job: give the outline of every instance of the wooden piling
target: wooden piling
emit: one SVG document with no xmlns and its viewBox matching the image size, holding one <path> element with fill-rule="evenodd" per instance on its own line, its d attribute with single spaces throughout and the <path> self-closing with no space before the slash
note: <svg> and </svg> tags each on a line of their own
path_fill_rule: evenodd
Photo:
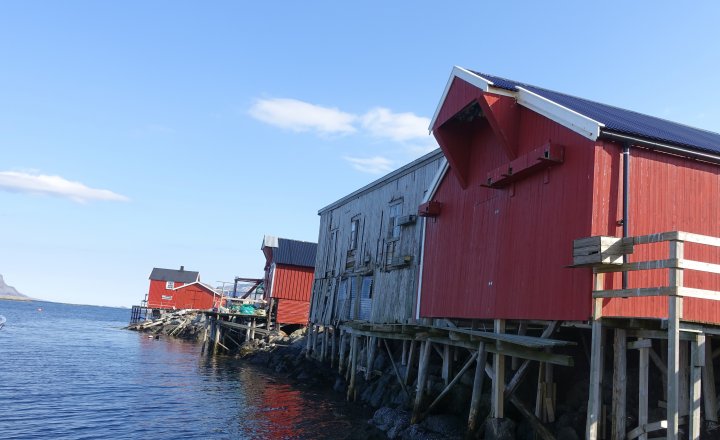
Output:
<svg viewBox="0 0 720 440">
<path fill-rule="evenodd" d="M 492 414 L 494 418 L 504 418 L 504 399 L 505 377 L 505 356 L 500 353 L 494 353 L 494 363 L 493 367 L 495 372 L 493 380 L 492 397 L 491 403 L 492 407 Z M 494 331 L 499 334 L 505 332 L 505 319 L 496 319 L 494 323 Z"/>
<path fill-rule="evenodd" d="M 377 337 L 367 337 L 367 362 L 365 374 L 365 379 L 369 380 L 371 376 L 376 353 L 377 341 Z"/>
<path fill-rule="evenodd" d="M 417 423 L 419 417 L 427 379 L 427 372 L 430 355 L 432 350 L 430 341 L 423 341 L 421 347 L 421 355 L 419 361 L 418 375 L 416 393 L 414 406 L 412 415 L 411 424 Z"/>
<path fill-rule="evenodd" d="M 683 298 L 678 296 L 668 296 L 668 363 L 667 368 L 668 372 L 667 393 L 667 440 L 677 440 L 679 433 L 679 405 L 680 365 L 679 358 L 680 344 L 679 333 L 680 322 L 683 312 Z M 684 259 L 684 242 L 674 240 L 669 242 L 670 252 L 670 259 Z M 683 284 L 683 269 L 671 268 L 669 272 L 669 286 L 681 288 Z"/>
<path fill-rule="evenodd" d="M 452 360 L 450 352 L 450 344 L 444 344 L 443 349 L 443 354 L 442 356 L 443 360 L 441 374 L 444 381 L 445 386 L 447 387 L 450 381 L 451 372 L 452 364 Z"/>
<path fill-rule="evenodd" d="M 627 345 L 626 330 L 622 329 L 615 329 L 614 334 L 614 356 L 612 406 L 612 423 L 611 440 L 625 440 L 626 431 L 626 400 L 627 378 L 626 374 L 627 362 Z"/>
<path fill-rule="evenodd" d="M 598 440 L 598 426 L 601 410 L 601 397 L 603 366 L 603 329 L 601 321 L 602 313 L 602 299 L 596 298 L 593 302 L 592 336 L 591 345 L 591 360 L 589 376 L 589 392 L 587 409 L 586 428 L 586 440 Z M 595 277 L 594 290 L 602 290 L 604 287 L 604 274 L 595 272 L 594 277 Z"/>
<path fill-rule="evenodd" d="M 648 407 L 649 365 L 649 353 L 652 347 L 640 347 L 639 352 L 638 389 L 638 427 L 644 427 L 648 422 Z M 643 433 L 637 438 L 640 440 L 647 440 L 647 433 Z M 643 341 L 650 344 L 650 340 L 644 339 L 637 342 Z"/>
<path fill-rule="evenodd" d="M 350 377 L 348 385 L 347 401 L 354 400 L 355 394 L 355 384 L 357 361 L 357 354 L 358 336 L 352 334 L 351 337 L 350 361 L 349 368 L 350 373 Z"/>
<path fill-rule="evenodd" d="M 705 342 L 705 348 L 704 352 L 705 356 L 705 362 L 702 371 L 702 380 L 704 407 L 704 416 L 706 421 L 718 422 L 717 409 L 717 398 L 715 390 L 715 382 L 712 349 L 712 338 L 706 335 Z"/>
<path fill-rule="evenodd" d="M 341 330 L 340 335 L 339 349 L 338 370 L 339 374 L 342 374 L 345 366 L 345 357 L 347 333 Z"/>
<path fill-rule="evenodd" d="M 690 364 L 689 409 L 689 440 L 700 440 L 701 424 L 701 369 L 705 362 L 705 336 L 701 334 L 696 336 L 695 340 L 691 341 L 690 352 Z"/>
<path fill-rule="evenodd" d="M 478 427 L 478 415 L 481 399 L 485 365 L 487 361 L 487 352 L 484 342 L 480 342 L 478 349 L 478 355 L 476 359 L 476 366 L 473 384 L 468 421 L 468 432 L 475 432 Z"/>
<path fill-rule="evenodd" d="M 407 365 L 406 367 L 404 380 L 406 385 L 408 384 L 409 377 L 411 372 L 414 360 L 416 342 L 417 341 L 413 340 L 410 343 Z"/>
</svg>

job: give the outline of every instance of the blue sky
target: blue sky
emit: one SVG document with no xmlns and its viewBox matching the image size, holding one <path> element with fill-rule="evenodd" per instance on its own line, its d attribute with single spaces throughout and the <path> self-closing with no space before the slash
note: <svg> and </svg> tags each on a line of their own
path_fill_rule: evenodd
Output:
<svg viewBox="0 0 720 440">
<path fill-rule="evenodd" d="M 197 2 L 181 1 L 65 2 L 10 1 L 0 3 L 0 271 L 7 283 L 34 297 L 61 302 L 124 306 L 138 303 L 146 293 L 152 267 L 184 267 L 200 271 L 202 280 L 212 284 L 238 276 L 260 276 L 264 262 L 259 247 L 264 234 L 316 242 L 318 234 L 318 209 L 434 148 L 426 129 L 454 64 L 720 132 L 720 91 L 716 85 L 720 63 L 720 6 L 706 1 L 691 7 L 675 2 L 265 2 Z"/>
</svg>

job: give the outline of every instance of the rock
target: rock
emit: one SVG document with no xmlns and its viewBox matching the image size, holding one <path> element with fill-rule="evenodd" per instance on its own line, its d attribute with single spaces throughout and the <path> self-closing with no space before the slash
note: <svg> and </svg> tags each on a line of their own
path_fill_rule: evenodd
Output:
<svg viewBox="0 0 720 440">
<path fill-rule="evenodd" d="M 347 387 L 343 378 L 341 377 L 337 377 L 334 385 L 333 388 L 334 391 L 344 393 L 346 392 Z"/>
<path fill-rule="evenodd" d="M 491 418 L 487 420 L 485 428 L 485 440 L 514 440 L 516 437 L 515 433 L 516 429 L 515 423 L 511 419 L 505 418 L 501 419 Z"/>
<path fill-rule="evenodd" d="M 380 429 L 384 431 L 391 427 L 394 421 L 398 414 L 398 410 L 393 409 L 388 407 L 383 407 L 376 410 L 370 422 Z"/>
<path fill-rule="evenodd" d="M 559 429 L 556 433 L 556 440 L 579 440 L 580 438 L 572 427 L 564 427 Z"/>
<path fill-rule="evenodd" d="M 401 434 L 410 424 L 411 414 L 405 411 L 398 411 L 396 417 L 393 422 L 391 427 L 387 430 L 386 434 L 389 439 L 394 439 L 398 438 Z"/>
<path fill-rule="evenodd" d="M 420 424 L 425 428 L 430 431 L 447 436 L 459 435 L 460 431 L 461 420 L 456 415 L 441 414 L 436 415 L 430 415 Z"/>
<path fill-rule="evenodd" d="M 420 425 L 416 424 L 415 425 L 411 425 L 406 429 L 400 433 L 400 439 L 405 440 L 447 440 L 448 438 L 442 435 L 428 431 Z"/>
<path fill-rule="evenodd" d="M 372 367 L 373 370 L 378 371 L 382 371 L 385 365 L 386 361 L 386 356 L 382 352 L 377 354 L 374 360 Z"/>
</svg>

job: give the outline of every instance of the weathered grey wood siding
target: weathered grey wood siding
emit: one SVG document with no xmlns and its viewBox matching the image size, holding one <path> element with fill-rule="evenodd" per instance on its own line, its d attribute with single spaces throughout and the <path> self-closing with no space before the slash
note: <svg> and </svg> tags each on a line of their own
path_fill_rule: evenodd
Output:
<svg viewBox="0 0 720 440">
<path fill-rule="evenodd" d="M 392 237 L 392 225 L 390 221 L 391 206 L 401 216 L 416 215 L 418 207 L 444 160 L 441 150 L 436 150 L 320 210 L 320 226 L 310 318 L 311 323 L 326 325 L 352 319 L 381 323 L 406 322 L 412 318 L 418 278 L 422 227 L 422 222 L 419 218 L 400 227 L 400 239 Z M 351 227 L 353 220 L 359 220 L 357 248 L 351 251 Z M 388 245 L 389 241 L 396 241 L 393 261 L 388 264 Z"/>
</svg>

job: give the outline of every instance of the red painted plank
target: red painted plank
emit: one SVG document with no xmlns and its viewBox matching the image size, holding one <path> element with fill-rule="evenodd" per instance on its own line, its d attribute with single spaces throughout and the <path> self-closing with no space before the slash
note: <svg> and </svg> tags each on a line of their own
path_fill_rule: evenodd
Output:
<svg viewBox="0 0 720 440">
<path fill-rule="evenodd" d="M 308 301 L 298 301 L 287 299 L 278 299 L 277 320 L 278 324 L 307 324 L 309 315 L 309 307 L 310 305 Z"/>
</svg>

